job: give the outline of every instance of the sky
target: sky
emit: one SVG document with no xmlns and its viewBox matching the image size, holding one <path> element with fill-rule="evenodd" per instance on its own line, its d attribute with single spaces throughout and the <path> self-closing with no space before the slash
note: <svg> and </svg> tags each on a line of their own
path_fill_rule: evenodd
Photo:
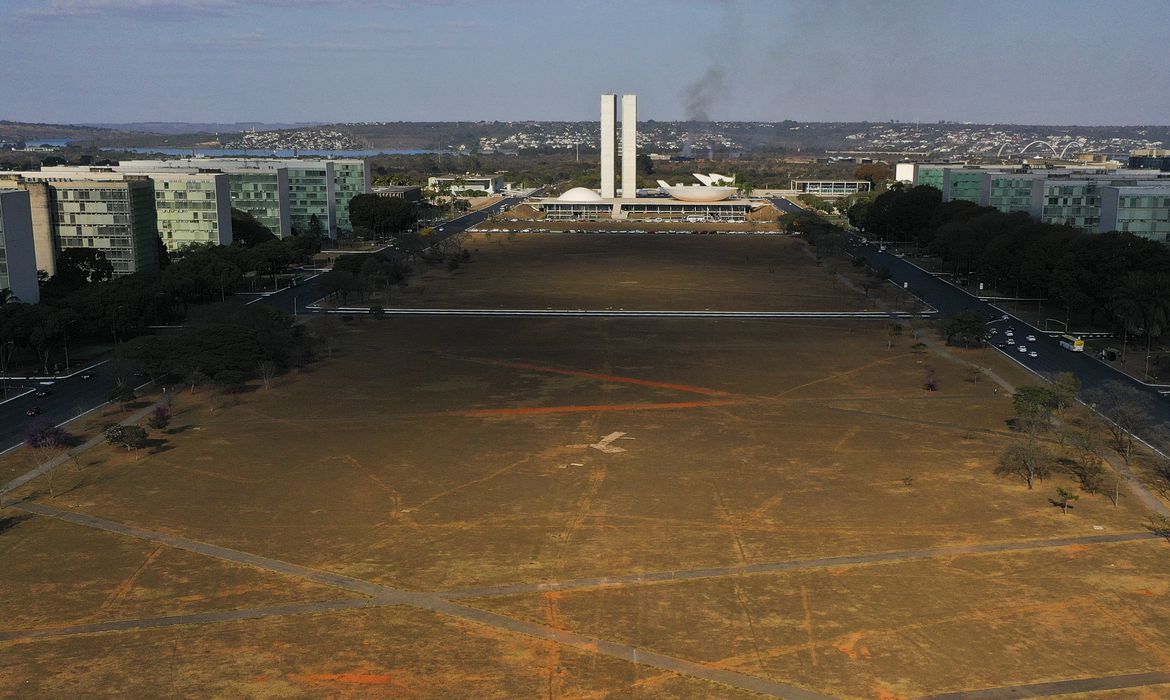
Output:
<svg viewBox="0 0 1170 700">
<path fill-rule="evenodd" d="M 1170 1 L 1025 0 L 0 0 L 0 119 L 56 123 L 161 121 L 202 122 L 304 122 L 504 120 L 596 120 L 601 92 L 639 94 L 639 119 L 854 121 L 951 121 L 985 123 L 1115 125 L 1170 124 L 1170 61 L 1164 48 Z"/>
</svg>

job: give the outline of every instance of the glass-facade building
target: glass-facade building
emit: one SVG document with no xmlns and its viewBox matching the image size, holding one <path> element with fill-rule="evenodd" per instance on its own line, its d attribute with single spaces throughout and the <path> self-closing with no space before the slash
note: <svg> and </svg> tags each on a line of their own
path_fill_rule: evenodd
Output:
<svg viewBox="0 0 1170 700">
<path fill-rule="evenodd" d="M 949 166 L 918 164 L 914 184 L 940 187 L 944 201 L 964 200 L 991 207 L 1006 213 L 1025 212 L 1043 223 L 1072 226 L 1089 234 L 1114 230 L 1125 231 L 1157 240 L 1166 240 L 1165 221 L 1170 214 L 1167 198 L 1152 194 L 1136 195 L 1140 191 L 1161 192 L 1170 186 L 1170 174 L 1147 170 L 1113 170 L 1096 168 L 1014 169 L 991 166 Z M 1103 198 L 1103 193 L 1113 189 L 1119 192 L 1111 202 Z"/>
<path fill-rule="evenodd" d="M 333 166 L 328 160 L 307 164 L 288 164 L 288 173 L 289 203 L 291 225 L 295 234 L 303 234 L 309 231 L 312 218 L 316 216 L 323 234 L 336 237 L 334 196 L 335 188 Z"/>
<path fill-rule="evenodd" d="M 1043 223 L 1072 226 L 1087 232 L 1097 232 L 1100 221 L 1100 201 L 1099 183 L 1095 181 L 1068 181 L 1058 180 L 1045 182 L 1040 219 Z"/>
<path fill-rule="evenodd" d="M 52 210 L 58 249 L 73 248 L 90 248 L 102 251 L 111 264 L 117 276 L 158 269 L 158 230 L 153 182 L 146 176 L 126 176 L 124 181 L 54 181 L 49 183 L 52 191 Z"/>
<path fill-rule="evenodd" d="M 316 215 L 325 236 L 335 237 L 352 229 L 349 217 L 349 200 L 357 194 L 371 193 L 372 188 L 368 163 L 360 159 L 323 159 L 305 158 L 295 159 L 211 158 L 196 157 L 170 160 L 145 160 L 123 161 L 120 170 L 154 172 L 165 169 L 197 169 L 201 171 L 220 171 L 229 174 L 232 206 L 250 213 L 280 237 L 308 231 L 311 218 Z"/>
<path fill-rule="evenodd" d="M 944 192 L 944 176 L 947 166 L 933 166 L 922 164 L 916 170 L 914 184 L 934 187 Z"/>
<path fill-rule="evenodd" d="M 1100 188 L 1101 214 L 1101 229 L 1128 232 L 1138 236 L 1165 242 L 1170 241 L 1170 182 L 1164 185 L 1141 187 L 1124 187 L 1108 186 Z"/>
<path fill-rule="evenodd" d="M 230 192 L 231 206 L 252 215 L 260 223 L 268 228 L 275 235 L 281 238 L 286 238 L 292 235 L 288 193 L 288 172 L 286 168 L 278 168 L 270 170 L 226 170 Z"/>
<path fill-rule="evenodd" d="M 35 303 L 39 301 L 39 290 L 32 223 L 32 217 L 29 192 L 0 189 L 0 290 L 9 290 L 20 302 Z"/>
<path fill-rule="evenodd" d="M 69 180 L 121 181 L 129 176 L 147 177 L 154 183 L 156 210 L 159 234 L 168 251 L 176 251 L 190 244 L 229 244 L 232 239 L 230 190 L 227 176 L 219 173 L 202 173 L 197 171 L 176 169 L 159 172 L 132 172 L 119 167 L 101 166 L 57 166 L 43 168 L 38 172 L 24 173 L 26 178 L 46 181 Z"/>
<path fill-rule="evenodd" d="M 948 168 L 943 171 L 943 184 L 941 188 L 943 195 L 943 201 L 964 200 L 986 205 L 987 197 L 985 173 L 978 170 L 972 170 Z"/>
<path fill-rule="evenodd" d="M 219 245 L 226 245 L 232 242 L 230 189 L 227 175 L 221 174 L 200 173 L 196 174 L 153 174 L 149 176 L 154 183 L 156 208 L 159 234 L 169 251 L 176 251 L 187 245 L 211 243 Z"/>
<path fill-rule="evenodd" d="M 336 226 L 339 234 L 344 235 L 352 233 L 353 229 L 350 217 L 349 208 L 351 199 L 357 195 L 370 193 L 373 189 L 367 162 L 359 159 L 333 161 L 334 173 L 334 179 Z"/>
</svg>

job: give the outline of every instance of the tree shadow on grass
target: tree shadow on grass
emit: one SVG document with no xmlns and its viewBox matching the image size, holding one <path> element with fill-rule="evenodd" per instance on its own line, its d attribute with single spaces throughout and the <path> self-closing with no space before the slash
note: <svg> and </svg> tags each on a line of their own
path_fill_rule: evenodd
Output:
<svg viewBox="0 0 1170 700">
<path fill-rule="evenodd" d="M 31 514 L 19 514 L 19 515 L 4 517 L 0 517 L 0 535 L 10 530 L 13 529 L 21 523 L 31 518 Z"/>
</svg>

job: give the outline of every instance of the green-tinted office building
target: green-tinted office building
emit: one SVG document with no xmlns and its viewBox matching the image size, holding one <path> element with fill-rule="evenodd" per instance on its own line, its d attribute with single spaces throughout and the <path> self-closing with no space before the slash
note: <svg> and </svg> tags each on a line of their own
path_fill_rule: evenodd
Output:
<svg viewBox="0 0 1170 700">
<path fill-rule="evenodd" d="M 339 235 L 349 235 L 353 230 L 349 210 L 350 200 L 355 196 L 372 192 L 372 185 L 369 167 L 366 161 L 358 159 L 333 160 L 334 174 L 334 180 L 336 225 Z"/>
<path fill-rule="evenodd" d="M 987 180 L 985 171 L 954 168 L 945 168 L 943 172 L 943 182 L 941 188 L 943 195 L 943 201 L 964 200 L 987 206 Z"/>
<path fill-rule="evenodd" d="M 916 170 L 914 178 L 914 185 L 930 186 L 943 191 L 944 189 L 944 177 L 946 169 L 951 166 L 920 164 Z"/>
<path fill-rule="evenodd" d="M 988 177 L 987 190 L 987 205 L 1006 213 L 1022 212 L 1033 213 L 1034 203 L 1043 193 L 1036 187 L 1043 179 L 1024 173 L 989 173 Z"/>
<path fill-rule="evenodd" d="M 1107 186 L 1100 188 L 1100 230 L 1105 231 L 1120 231 L 1159 241 L 1170 242 L 1170 182 L 1161 185 L 1127 187 Z"/>
<path fill-rule="evenodd" d="M 298 234 L 306 233 L 310 230 L 312 219 L 316 217 L 323 235 L 336 237 L 335 204 L 334 196 L 335 188 L 333 165 L 330 161 L 291 162 L 287 166 L 288 176 L 290 220 L 293 230 Z"/>
<path fill-rule="evenodd" d="M 123 181 L 50 181 L 49 185 L 52 192 L 52 211 L 58 251 L 67 248 L 90 248 L 102 251 L 113 266 L 114 274 L 119 276 L 141 271 L 150 271 L 159 269 L 158 248 L 159 237 L 155 203 L 154 186 L 149 177 L 127 175 Z"/>
<path fill-rule="evenodd" d="M 231 206 L 252 215 L 258 222 L 265 226 L 280 238 L 286 238 L 292 235 L 291 217 L 288 194 L 288 172 L 286 168 L 278 168 L 270 170 L 224 169 L 229 183 Z"/>
</svg>

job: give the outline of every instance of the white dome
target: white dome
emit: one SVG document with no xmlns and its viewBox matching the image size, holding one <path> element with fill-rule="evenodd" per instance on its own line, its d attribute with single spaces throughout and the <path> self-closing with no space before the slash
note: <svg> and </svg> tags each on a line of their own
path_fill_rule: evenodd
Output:
<svg viewBox="0 0 1170 700">
<path fill-rule="evenodd" d="M 558 201 L 579 203 L 590 202 L 598 202 L 602 201 L 601 196 L 593 190 L 583 187 L 576 187 L 567 191 L 558 197 Z"/>
</svg>

